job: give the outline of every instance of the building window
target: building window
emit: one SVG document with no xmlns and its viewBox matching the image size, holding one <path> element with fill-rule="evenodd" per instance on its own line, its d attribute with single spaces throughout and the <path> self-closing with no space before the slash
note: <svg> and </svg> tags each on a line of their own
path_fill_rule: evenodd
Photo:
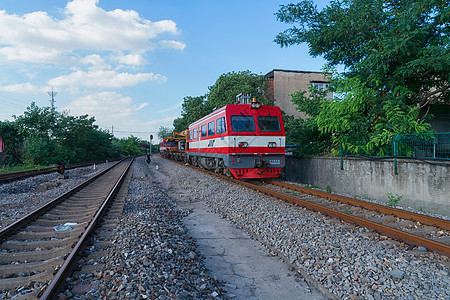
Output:
<svg viewBox="0 0 450 300">
<path fill-rule="evenodd" d="M 311 83 L 320 90 L 327 90 L 329 87 L 329 83 L 315 82 Z"/>
</svg>

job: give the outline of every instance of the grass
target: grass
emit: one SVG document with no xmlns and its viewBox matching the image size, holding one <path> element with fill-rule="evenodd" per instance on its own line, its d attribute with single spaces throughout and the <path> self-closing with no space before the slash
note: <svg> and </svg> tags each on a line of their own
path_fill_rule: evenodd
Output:
<svg viewBox="0 0 450 300">
<path fill-rule="evenodd" d="M 318 186 L 312 185 L 306 185 L 305 188 L 313 189 L 314 188 L 318 188 Z"/>
<path fill-rule="evenodd" d="M 14 167 L 6 166 L 6 165 L 1 167 L 0 168 L 0 174 L 10 173 L 15 172 L 25 171 L 50 167 L 48 166 L 33 165 L 29 165 L 13 166 Z"/>
</svg>

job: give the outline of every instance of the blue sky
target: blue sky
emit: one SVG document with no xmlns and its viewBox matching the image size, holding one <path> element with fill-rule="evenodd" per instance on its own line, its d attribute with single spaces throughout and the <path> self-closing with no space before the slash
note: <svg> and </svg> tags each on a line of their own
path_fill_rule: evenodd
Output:
<svg viewBox="0 0 450 300">
<path fill-rule="evenodd" d="M 143 1 L 94 0 L 50 1 L 21 0 L 17 1 L 2 1 L 0 8 L 0 113 L 0 120 L 12 120 L 12 115 L 21 115 L 33 100 L 39 107 L 50 106 L 49 92 L 54 88 L 57 111 L 67 110 L 72 115 L 88 114 L 95 117 L 97 125 L 104 129 L 114 130 L 114 135 L 120 138 L 133 135 L 146 140 L 151 132 L 154 136 L 160 126 L 171 127 L 174 119 L 180 116 L 183 97 L 204 95 L 219 76 L 227 72 L 249 70 L 254 73 L 263 75 L 274 69 L 320 71 L 325 63 L 321 58 L 311 58 L 306 45 L 301 45 L 283 48 L 273 42 L 275 35 L 289 26 L 278 22 L 274 14 L 281 4 L 287 4 L 293 1 L 275 0 L 229 0 L 225 1 L 207 0 L 155 0 Z M 316 2 L 320 9 L 327 1 Z"/>
</svg>

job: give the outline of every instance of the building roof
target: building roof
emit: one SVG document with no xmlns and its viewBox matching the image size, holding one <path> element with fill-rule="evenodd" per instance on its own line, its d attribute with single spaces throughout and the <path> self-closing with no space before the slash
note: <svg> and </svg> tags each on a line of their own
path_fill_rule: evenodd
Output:
<svg viewBox="0 0 450 300">
<path fill-rule="evenodd" d="M 298 73 L 302 73 L 306 74 L 311 73 L 322 73 L 324 72 L 310 71 L 304 71 L 294 70 L 276 69 L 271 70 L 273 71 L 268 72 L 265 76 L 265 77 L 272 78 L 274 77 L 274 72 L 277 71 L 283 72 Z"/>
</svg>

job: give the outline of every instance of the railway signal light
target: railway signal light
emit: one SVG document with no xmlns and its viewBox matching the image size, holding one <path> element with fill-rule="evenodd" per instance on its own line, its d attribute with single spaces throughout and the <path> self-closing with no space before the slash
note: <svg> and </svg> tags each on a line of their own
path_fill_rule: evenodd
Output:
<svg viewBox="0 0 450 300">
<path fill-rule="evenodd" d="M 57 167 L 57 172 L 62 175 L 64 174 L 65 170 L 65 166 L 64 162 L 58 162 Z"/>
</svg>

